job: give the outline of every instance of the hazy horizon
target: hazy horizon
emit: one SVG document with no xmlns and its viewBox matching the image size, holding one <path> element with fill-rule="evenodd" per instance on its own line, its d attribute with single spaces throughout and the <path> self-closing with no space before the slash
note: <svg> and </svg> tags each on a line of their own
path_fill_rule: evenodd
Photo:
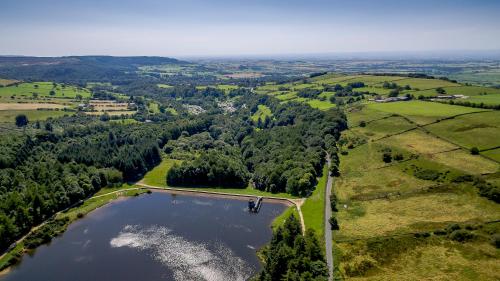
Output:
<svg viewBox="0 0 500 281">
<path fill-rule="evenodd" d="M 138 55 L 180 57 L 285 56 L 294 55 L 382 53 L 442 52 L 472 51 L 483 52 L 500 50 L 500 19 L 497 15 L 500 10 L 500 1 L 430 1 L 406 2 L 390 0 L 378 1 L 334 1 L 314 0 L 306 2 L 294 0 L 257 1 L 195 0 L 173 1 L 146 0 L 139 2 L 130 0 L 116 1 L 78 0 L 69 2 L 57 0 L 23 1 L 5 0 L 0 11 L 1 38 L 0 55 L 55 56 L 84 55 L 108 55 L 121 56 Z"/>
</svg>

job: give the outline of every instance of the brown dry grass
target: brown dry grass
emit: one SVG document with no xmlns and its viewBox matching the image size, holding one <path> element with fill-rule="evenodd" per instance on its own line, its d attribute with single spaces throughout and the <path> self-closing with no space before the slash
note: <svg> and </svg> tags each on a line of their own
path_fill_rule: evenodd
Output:
<svg viewBox="0 0 500 281">
<path fill-rule="evenodd" d="M 0 110 L 28 110 L 47 109 L 64 108 L 65 106 L 59 104 L 45 103 L 0 103 Z"/>
<path fill-rule="evenodd" d="M 131 115 L 136 113 L 136 111 L 124 110 L 114 110 L 112 111 L 103 111 L 85 112 L 85 113 L 89 115 L 102 115 L 106 113 L 111 116 L 122 115 Z"/>
<path fill-rule="evenodd" d="M 422 154 L 426 155 L 451 150 L 459 147 L 447 142 L 439 139 L 418 130 L 407 132 L 406 133 L 390 137 L 383 140 L 384 143 L 396 146 L 414 153 Z"/>
<path fill-rule="evenodd" d="M 480 221 L 498 219 L 500 212 L 500 205 L 486 199 L 481 198 L 474 194 L 435 193 L 394 200 L 388 200 L 384 199 L 361 202 L 357 202 L 351 206 L 347 206 L 347 209 L 342 208 L 338 214 L 341 229 L 338 234 L 343 237 L 349 238 L 362 237 L 371 237 L 391 234 L 396 233 L 404 233 L 414 231 L 417 226 L 427 224 L 434 227 L 436 223 L 459 222 L 463 222 L 471 220 L 478 220 Z M 422 227 L 418 226 L 419 231 Z"/>
</svg>

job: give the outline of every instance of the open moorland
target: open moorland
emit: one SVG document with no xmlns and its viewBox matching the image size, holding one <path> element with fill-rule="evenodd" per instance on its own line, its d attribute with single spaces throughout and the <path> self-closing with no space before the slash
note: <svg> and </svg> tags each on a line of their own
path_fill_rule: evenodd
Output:
<svg viewBox="0 0 500 281">
<path fill-rule="evenodd" d="M 333 232 L 335 277 L 352 280 L 448 280 L 451 276 L 457 280 L 481 279 L 492 280 L 499 278 L 498 251 L 495 245 L 500 227 L 500 209 L 497 194 L 500 165 L 499 151 L 500 141 L 500 111 L 477 106 L 481 103 L 500 106 L 500 89 L 464 85 L 448 80 L 394 76 L 352 75 L 327 74 L 291 83 L 264 85 L 255 89 L 257 93 L 271 95 L 286 103 L 292 101 L 306 103 L 323 110 L 333 106 L 342 107 L 346 114 L 350 129 L 343 132 L 339 142 L 340 160 L 339 174 L 334 183 L 337 212 L 334 212 L 340 229 Z M 461 99 L 477 103 L 475 107 L 452 105 L 449 101 L 429 100 L 439 95 L 463 95 L 467 98 L 453 99 L 458 104 Z M 376 102 L 391 96 L 392 88 L 398 88 L 397 96 L 409 96 L 408 101 Z"/>
</svg>

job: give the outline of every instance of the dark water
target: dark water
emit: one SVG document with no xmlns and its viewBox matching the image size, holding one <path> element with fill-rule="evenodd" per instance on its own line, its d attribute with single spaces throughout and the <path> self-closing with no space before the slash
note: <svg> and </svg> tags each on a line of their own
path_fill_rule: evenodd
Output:
<svg viewBox="0 0 500 281">
<path fill-rule="evenodd" d="M 116 202 L 95 211 L 71 225 L 63 235 L 53 240 L 50 244 L 39 247 L 33 256 L 25 255 L 21 264 L 0 280 L 42 280 L 46 281 L 109 280 L 246 280 L 260 270 L 260 265 L 254 251 L 268 242 L 271 236 L 270 222 L 285 209 L 285 205 L 264 203 L 259 214 L 251 214 L 246 211 L 246 201 L 217 198 L 200 197 L 162 193 L 154 193 Z"/>
</svg>

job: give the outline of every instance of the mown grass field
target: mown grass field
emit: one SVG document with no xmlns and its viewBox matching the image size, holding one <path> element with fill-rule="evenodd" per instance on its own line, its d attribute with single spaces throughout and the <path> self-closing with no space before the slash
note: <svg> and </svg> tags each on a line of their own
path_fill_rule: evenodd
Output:
<svg viewBox="0 0 500 281">
<path fill-rule="evenodd" d="M 0 96 L 5 96 L 9 97 L 14 96 L 17 98 L 33 98 L 35 92 L 38 97 L 61 98 L 69 98 L 74 99 L 78 95 L 82 96 L 82 98 L 89 98 L 91 94 L 89 90 L 85 88 L 81 88 L 74 86 L 59 84 L 54 84 L 51 82 L 31 82 L 29 83 L 23 83 L 12 86 L 0 88 Z M 53 95 L 50 95 L 51 91 L 53 91 Z"/>
<path fill-rule="evenodd" d="M 146 174 L 142 180 L 145 184 L 160 187 L 167 187 L 166 178 L 167 173 L 174 164 L 178 164 L 182 163 L 182 161 L 173 159 L 164 158 L 161 163 Z"/>
</svg>

